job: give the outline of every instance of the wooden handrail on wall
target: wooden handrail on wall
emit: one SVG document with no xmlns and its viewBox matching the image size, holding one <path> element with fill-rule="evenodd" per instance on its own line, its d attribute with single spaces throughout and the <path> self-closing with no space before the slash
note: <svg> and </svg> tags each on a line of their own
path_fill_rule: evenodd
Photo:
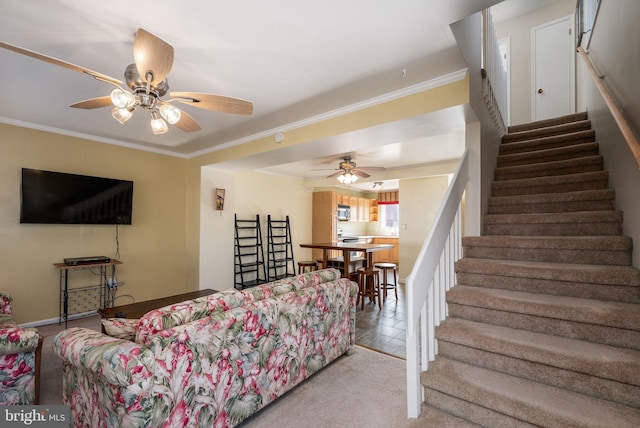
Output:
<svg viewBox="0 0 640 428">
<path fill-rule="evenodd" d="M 589 70 L 596 85 L 619 128 L 629 147 L 639 167 L 640 167 L 640 144 L 613 98 L 606 87 L 603 83 L 588 55 L 582 47 L 578 47 L 578 51 L 584 60 L 586 65 Z"/>
</svg>

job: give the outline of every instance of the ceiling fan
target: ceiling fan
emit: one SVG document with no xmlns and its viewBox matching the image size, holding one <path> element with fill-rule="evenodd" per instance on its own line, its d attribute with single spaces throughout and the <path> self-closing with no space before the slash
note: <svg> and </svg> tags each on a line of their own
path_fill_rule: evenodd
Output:
<svg viewBox="0 0 640 428">
<path fill-rule="evenodd" d="M 336 172 L 326 177 L 331 178 L 336 177 L 342 184 L 351 184 L 358 180 L 358 178 L 367 178 L 371 176 L 363 170 L 372 171 L 381 171 L 385 169 L 384 167 L 357 167 L 356 163 L 349 157 L 345 157 L 338 165 L 337 172 Z"/>
<path fill-rule="evenodd" d="M 140 27 L 136 33 L 133 47 L 134 63 L 127 66 L 124 73 L 125 82 L 128 89 L 124 89 L 122 81 L 86 68 L 49 56 L 0 41 L 0 47 L 40 60 L 75 71 L 87 74 L 98 80 L 115 86 L 110 95 L 81 101 L 70 106 L 74 108 L 92 109 L 112 106 L 111 115 L 119 122 L 123 124 L 129 119 L 137 108 L 143 109 L 151 116 L 151 127 L 154 134 L 165 134 L 168 130 L 167 122 L 186 132 L 192 132 L 202 129 L 197 121 L 185 112 L 171 104 L 177 102 L 208 110 L 245 115 L 251 115 L 253 111 L 253 104 L 245 100 L 212 94 L 189 92 L 171 92 L 168 99 L 163 99 L 169 89 L 167 77 L 173 65 L 174 51 L 172 45 Z"/>
</svg>

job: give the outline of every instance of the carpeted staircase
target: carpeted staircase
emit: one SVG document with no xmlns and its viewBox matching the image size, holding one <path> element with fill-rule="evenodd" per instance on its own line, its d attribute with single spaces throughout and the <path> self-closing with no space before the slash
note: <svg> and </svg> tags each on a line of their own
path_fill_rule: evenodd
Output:
<svg viewBox="0 0 640 428">
<path fill-rule="evenodd" d="M 463 237 L 463 258 L 456 263 L 457 283 L 447 294 L 449 316 L 436 330 L 438 354 L 422 377 L 427 405 L 482 426 L 491 427 L 640 427 L 640 272 L 632 266 L 632 240 L 622 234 L 622 213 L 615 210 L 615 191 L 608 188 L 608 180 L 587 113 L 511 127 L 503 138 L 482 237 Z"/>
</svg>

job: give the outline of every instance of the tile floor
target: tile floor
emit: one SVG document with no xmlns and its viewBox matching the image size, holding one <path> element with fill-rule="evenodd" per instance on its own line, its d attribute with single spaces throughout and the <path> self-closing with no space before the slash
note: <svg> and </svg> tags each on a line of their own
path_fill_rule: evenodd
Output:
<svg viewBox="0 0 640 428">
<path fill-rule="evenodd" d="M 398 283 L 398 299 L 396 299 L 393 290 L 388 291 L 387 297 L 381 309 L 367 298 L 363 310 L 359 304 L 356 314 L 356 344 L 402 358 L 406 358 L 405 338 L 406 332 L 406 317 L 407 309 L 404 283 Z"/>
</svg>

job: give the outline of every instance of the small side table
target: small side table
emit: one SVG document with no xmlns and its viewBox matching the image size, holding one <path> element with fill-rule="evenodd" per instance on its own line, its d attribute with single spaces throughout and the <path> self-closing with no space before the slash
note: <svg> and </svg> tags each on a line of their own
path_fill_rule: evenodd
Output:
<svg viewBox="0 0 640 428">
<path fill-rule="evenodd" d="M 94 263 L 90 263 L 73 265 L 69 265 L 65 263 L 53 263 L 59 270 L 60 305 L 59 320 L 60 325 L 63 319 L 67 329 L 69 297 L 68 279 L 70 271 L 85 269 L 98 269 L 100 281 L 98 286 L 100 293 L 100 307 L 95 309 L 108 307 L 112 305 L 112 300 L 111 296 L 113 293 L 109 287 L 107 275 L 107 267 L 123 264 L 121 261 L 111 258 L 109 262 Z"/>
</svg>

